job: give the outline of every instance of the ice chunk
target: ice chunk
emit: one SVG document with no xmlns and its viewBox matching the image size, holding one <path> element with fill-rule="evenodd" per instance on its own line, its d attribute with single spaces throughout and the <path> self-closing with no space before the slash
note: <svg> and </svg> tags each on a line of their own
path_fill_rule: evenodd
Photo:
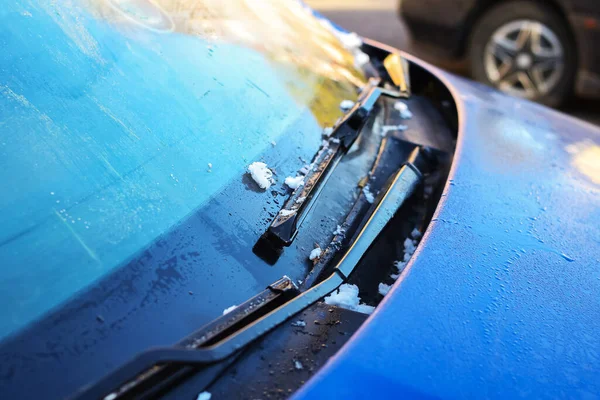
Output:
<svg viewBox="0 0 600 400">
<path fill-rule="evenodd" d="M 295 200 L 295 204 L 299 204 L 303 203 L 306 199 L 306 196 L 302 196 Z"/>
<path fill-rule="evenodd" d="M 414 241 L 409 238 L 407 238 L 404 242 L 404 248 L 405 254 L 407 254 L 411 255 L 415 252 L 416 246 L 416 241 Z"/>
<path fill-rule="evenodd" d="M 308 165 L 304 165 L 299 171 L 300 174 L 307 175 L 310 170 L 311 166 L 311 165 L 306 164 Z"/>
<path fill-rule="evenodd" d="M 358 50 L 353 53 L 354 57 L 354 63 L 358 68 L 362 67 L 368 63 L 369 63 L 370 59 L 370 57 L 365 53 L 359 50 Z"/>
<path fill-rule="evenodd" d="M 383 296 L 384 296 L 388 293 L 391 288 L 391 285 L 388 285 L 384 283 L 380 283 L 378 287 L 379 293 Z"/>
<path fill-rule="evenodd" d="M 340 109 L 343 111 L 347 111 L 353 107 L 355 103 L 354 101 L 350 100 L 342 100 L 340 104 Z"/>
<path fill-rule="evenodd" d="M 234 310 L 236 307 L 237 309 L 237 305 L 233 305 L 233 306 L 227 308 L 223 310 L 223 314 L 221 315 L 225 315 L 227 314 Z"/>
<path fill-rule="evenodd" d="M 212 395 L 211 394 L 211 393 L 207 391 L 203 391 L 205 392 L 199 393 L 197 399 L 195 400 L 210 400 Z"/>
<path fill-rule="evenodd" d="M 251 175 L 252 179 L 257 183 L 260 188 L 265 190 L 269 188 L 274 182 L 272 175 L 272 171 L 268 168 L 266 164 L 262 162 L 254 162 L 248 166 L 248 171 Z"/>
<path fill-rule="evenodd" d="M 345 229 L 344 229 L 339 225 L 337 225 L 336 229 L 333 233 L 333 235 L 341 235 L 345 233 Z"/>
<path fill-rule="evenodd" d="M 279 211 L 279 215 L 283 216 L 284 217 L 294 214 L 298 211 L 296 210 L 291 210 L 283 209 Z"/>
<path fill-rule="evenodd" d="M 328 137 L 333 133 L 333 127 L 325 127 L 322 132 L 323 136 Z"/>
<path fill-rule="evenodd" d="M 336 30 L 337 34 L 336 35 L 346 49 L 353 50 L 358 48 L 362 45 L 362 41 L 359 35 L 354 32 L 347 33 Z"/>
<path fill-rule="evenodd" d="M 385 125 L 381 127 L 381 131 L 380 132 L 381 136 L 385 136 L 389 131 L 403 131 L 407 129 L 407 126 L 402 124 L 398 124 L 400 125 Z"/>
<path fill-rule="evenodd" d="M 347 309 L 367 314 L 372 313 L 375 307 L 360 303 L 359 290 L 356 285 L 348 284 L 342 284 L 338 289 L 324 299 L 326 304 L 338 306 Z"/>
<path fill-rule="evenodd" d="M 311 251 L 309 255 L 309 259 L 312 261 L 316 260 L 317 259 L 321 256 L 322 253 L 322 249 L 319 247 L 317 247 Z"/>
<path fill-rule="evenodd" d="M 373 203 L 374 201 L 374 196 L 371 192 L 369 186 L 367 185 L 362 190 L 366 200 L 370 203 Z"/>
<path fill-rule="evenodd" d="M 294 360 L 294 365 L 295 369 L 300 370 L 304 369 L 302 364 L 299 360 Z"/>
<path fill-rule="evenodd" d="M 275 141 L 271 141 L 271 144 L 274 148 L 276 146 L 276 142 Z"/>
<path fill-rule="evenodd" d="M 293 321 L 291 325 L 295 327 L 304 327 L 306 326 L 306 322 L 302 320 Z"/>
<path fill-rule="evenodd" d="M 300 175 L 299 176 L 293 177 L 290 176 L 285 179 L 284 183 L 290 188 L 295 190 L 296 189 L 304 184 L 304 176 Z"/>
<path fill-rule="evenodd" d="M 408 119 L 412 118 L 413 114 L 412 113 L 404 102 L 400 101 L 396 101 L 394 105 L 394 108 L 400 112 L 400 117 L 403 119 Z"/>
<path fill-rule="evenodd" d="M 394 261 L 393 265 L 394 265 L 398 272 L 395 274 L 391 274 L 390 277 L 395 280 L 399 278 L 400 274 L 401 275 L 405 268 L 407 263 L 407 261 L 403 261 L 397 260 L 398 261 Z"/>
<path fill-rule="evenodd" d="M 411 236 L 412 238 L 417 240 L 421 238 L 422 235 L 420 231 L 416 228 L 411 232 Z"/>
</svg>

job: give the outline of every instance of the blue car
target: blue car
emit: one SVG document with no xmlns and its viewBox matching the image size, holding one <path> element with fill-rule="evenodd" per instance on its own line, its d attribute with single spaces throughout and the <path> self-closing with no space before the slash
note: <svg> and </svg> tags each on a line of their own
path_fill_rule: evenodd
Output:
<svg viewBox="0 0 600 400">
<path fill-rule="evenodd" d="M 599 398 L 600 388 L 600 131 L 595 127 L 545 107 L 448 74 L 409 55 L 338 28 L 296 1 L 80 0 L 6 0 L 0 7 L 0 305 L 0 399 L 113 399 L 432 398 Z"/>
</svg>

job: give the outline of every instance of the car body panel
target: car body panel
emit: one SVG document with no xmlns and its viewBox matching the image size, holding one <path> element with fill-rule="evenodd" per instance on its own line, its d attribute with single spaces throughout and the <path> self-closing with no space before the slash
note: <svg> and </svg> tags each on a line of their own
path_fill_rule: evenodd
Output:
<svg viewBox="0 0 600 400">
<path fill-rule="evenodd" d="M 450 175 L 436 213 L 406 271 L 372 315 L 342 350 L 295 395 L 295 399 L 324 398 L 520 398 L 599 398 L 600 338 L 600 159 L 600 132 L 596 127 L 527 101 L 513 98 L 419 62 L 447 84 L 457 101 L 460 126 L 457 148 Z"/>
</svg>

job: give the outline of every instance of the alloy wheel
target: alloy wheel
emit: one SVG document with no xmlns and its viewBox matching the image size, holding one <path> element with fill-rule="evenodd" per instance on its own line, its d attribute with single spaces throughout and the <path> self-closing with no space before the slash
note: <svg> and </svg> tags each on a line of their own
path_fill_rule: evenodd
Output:
<svg viewBox="0 0 600 400">
<path fill-rule="evenodd" d="M 501 26 L 493 34 L 485 47 L 484 56 L 484 69 L 489 81 L 501 90 L 517 96 L 533 99 L 544 95 L 551 91 L 559 82 L 564 72 L 564 49 L 556 34 L 544 24 L 533 20 L 516 20 Z"/>
</svg>

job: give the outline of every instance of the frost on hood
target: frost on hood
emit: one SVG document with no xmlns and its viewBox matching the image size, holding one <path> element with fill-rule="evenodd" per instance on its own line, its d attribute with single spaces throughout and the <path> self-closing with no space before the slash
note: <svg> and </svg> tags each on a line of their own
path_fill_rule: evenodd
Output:
<svg viewBox="0 0 600 400">
<path fill-rule="evenodd" d="M 366 314 L 370 314 L 374 311 L 375 307 L 360 303 L 359 290 L 356 285 L 348 284 L 342 284 L 339 288 L 324 299 L 325 303 L 329 305 L 332 305 Z"/>
<path fill-rule="evenodd" d="M 223 314 L 221 315 L 225 315 L 229 313 L 235 309 L 236 307 L 237 309 L 237 305 L 232 305 L 234 306 L 231 306 L 223 310 Z"/>
<path fill-rule="evenodd" d="M 304 184 L 304 176 L 300 175 L 299 176 L 293 177 L 290 176 L 286 178 L 285 179 L 284 183 L 290 188 L 295 190 L 296 189 Z"/>
<path fill-rule="evenodd" d="M 210 392 L 206 391 L 203 392 L 199 394 L 198 395 L 196 400 L 210 400 L 212 396 Z"/>
<path fill-rule="evenodd" d="M 251 175 L 252 179 L 257 183 L 260 188 L 265 190 L 269 188 L 274 183 L 274 179 L 272 177 L 273 173 L 267 166 L 264 162 L 254 162 L 248 166 L 248 171 Z"/>
<path fill-rule="evenodd" d="M 340 109 L 345 112 L 349 110 L 354 106 L 355 102 L 351 100 L 345 99 L 347 100 L 342 100 L 340 104 Z"/>
<path fill-rule="evenodd" d="M 394 104 L 394 108 L 400 112 L 400 117 L 403 119 L 408 119 L 412 118 L 413 114 L 412 113 L 404 102 L 400 101 L 396 101 Z"/>
<path fill-rule="evenodd" d="M 322 249 L 319 247 L 317 247 L 311 251 L 309 255 L 309 259 L 312 261 L 316 260 L 317 259 L 321 256 L 322 253 Z"/>
<path fill-rule="evenodd" d="M 362 190 L 363 193 L 367 202 L 372 203 L 374 202 L 374 196 L 371 192 L 369 187 L 367 184 Z"/>
</svg>

